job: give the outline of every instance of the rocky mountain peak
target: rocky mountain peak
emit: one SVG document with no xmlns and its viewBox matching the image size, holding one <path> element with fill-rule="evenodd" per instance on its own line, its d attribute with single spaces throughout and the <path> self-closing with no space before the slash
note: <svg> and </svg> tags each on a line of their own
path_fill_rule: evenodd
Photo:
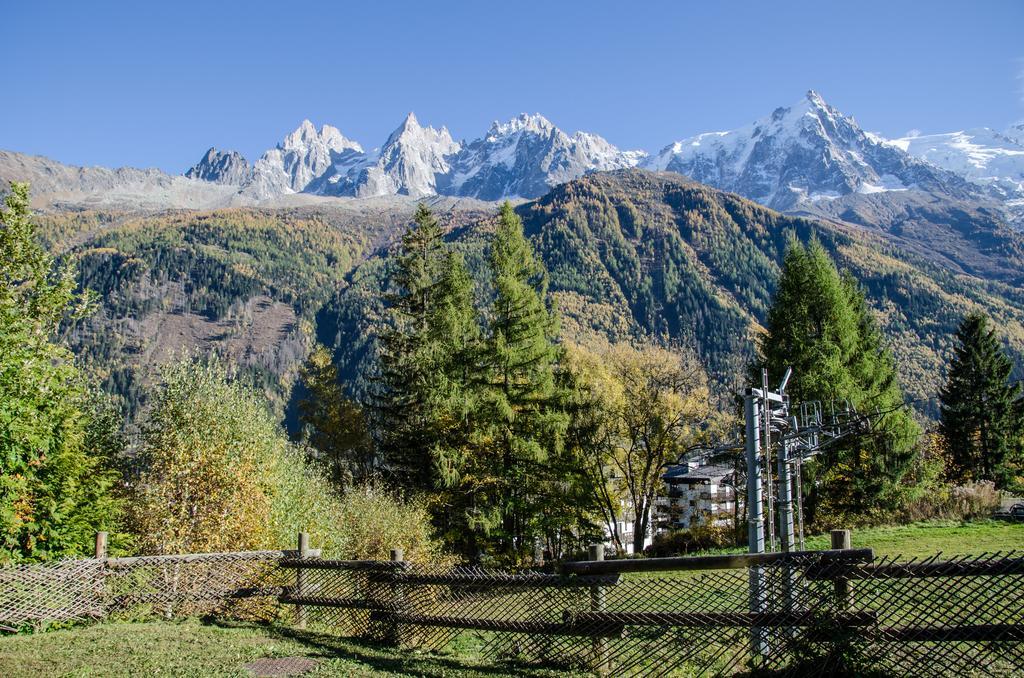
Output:
<svg viewBox="0 0 1024 678">
<path fill-rule="evenodd" d="M 381 155 L 386 155 L 394 149 L 400 147 L 416 146 L 423 150 L 430 146 L 435 153 L 446 155 L 459 151 L 459 144 L 453 140 L 447 128 L 443 126 L 438 130 L 430 126 L 425 127 L 421 126 L 414 113 L 410 112 L 399 126 L 389 137 L 382 148 Z"/>
<path fill-rule="evenodd" d="M 1012 125 L 1006 130 L 1005 135 L 1018 144 L 1024 145 L 1024 120 L 1022 120 Z"/>
<path fill-rule="evenodd" d="M 824 99 L 819 93 L 812 89 L 809 89 L 806 94 L 805 97 L 807 101 L 811 106 L 816 108 L 827 109 L 828 105 Z"/>
<path fill-rule="evenodd" d="M 212 146 L 197 164 L 184 173 L 187 178 L 207 181 L 212 183 L 241 186 L 251 178 L 252 166 L 242 155 L 235 151 L 220 151 Z"/>
<path fill-rule="evenodd" d="M 279 149 L 287 151 L 303 151 L 318 150 L 320 146 L 325 150 L 339 152 L 349 148 L 362 152 L 362 147 L 357 142 L 347 139 L 337 128 L 330 125 L 323 125 L 318 132 L 312 122 L 306 119 L 278 145 Z"/>
<path fill-rule="evenodd" d="M 502 137 L 524 132 L 548 136 L 553 133 L 562 133 L 551 122 L 539 113 L 532 114 L 522 113 L 520 115 L 504 123 L 497 121 L 493 122 L 486 137 Z"/>
<path fill-rule="evenodd" d="M 700 134 L 669 145 L 645 163 L 648 168 L 683 173 L 700 182 L 733 192 L 779 210 L 789 210 L 801 204 L 834 199 L 854 193 L 875 193 L 910 189 L 935 190 L 964 198 L 971 192 L 958 177 L 922 162 L 864 132 L 855 121 L 828 104 L 820 94 L 812 90 L 793 106 L 776 109 L 771 115 L 732 131 Z"/>
<path fill-rule="evenodd" d="M 354 194 L 359 197 L 400 194 L 418 197 L 437 194 L 437 177 L 450 171 L 450 158 L 461 150 L 460 144 L 454 141 L 446 127 L 437 130 L 430 126 L 422 127 L 411 111 L 401 124 L 388 138 L 375 163 L 359 170 L 359 175 L 352 182 Z"/>
</svg>

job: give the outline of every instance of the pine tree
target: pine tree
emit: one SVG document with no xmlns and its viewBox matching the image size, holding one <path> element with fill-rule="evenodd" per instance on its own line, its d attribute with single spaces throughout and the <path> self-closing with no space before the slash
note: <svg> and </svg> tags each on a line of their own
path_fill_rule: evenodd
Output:
<svg viewBox="0 0 1024 678">
<path fill-rule="evenodd" d="M 941 429 L 947 443 L 951 459 L 950 475 L 956 480 L 992 480 L 1001 488 L 1020 484 L 1024 437 L 1024 408 L 1020 384 L 1010 382 L 1012 363 L 1005 354 L 987 317 L 980 313 L 971 313 L 964 318 L 957 333 L 957 345 L 950 367 L 947 382 L 941 392 Z"/>
<path fill-rule="evenodd" d="M 387 296 L 390 325 L 380 334 L 380 388 L 372 401 L 378 421 L 375 428 L 382 437 L 379 445 L 385 470 L 397 485 L 413 491 L 432 489 L 435 484 L 429 452 L 435 439 L 429 425 L 429 380 L 434 368 L 435 348 L 430 325 L 433 303 L 442 270 L 444 244 L 439 224 L 426 206 L 419 204 L 413 224 L 403 236 L 399 251 L 393 260 L 392 289 Z"/>
<path fill-rule="evenodd" d="M 784 261 L 782 274 L 767 319 L 767 331 L 759 343 L 761 362 L 753 372 L 759 375 L 761 365 L 768 368 L 771 383 L 777 382 L 787 367 L 793 367 L 793 376 L 787 389 L 793 403 L 816 401 L 844 401 L 873 420 L 871 431 L 829 447 L 814 463 L 805 466 L 810 494 L 806 506 L 809 520 L 821 509 L 858 513 L 873 509 L 891 508 L 900 502 L 902 480 L 913 463 L 920 430 L 904 404 L 895 369 L 895 362 L 868 307 L 862 291 L 851 276 L 841 275 L 821 244 L 814 240 L 806 247 L 795 241 L 791 242 Z"/>
<path fill-rule="evenodd" d="M 479 329 L 474 308 L 472 281 L 460 256 L 449 251 L 438 223 L 425 205 L 419 205 L 413 227 L 403 236 L 401 248 L 396 258 L 393 279 L 394 290 L 389 296 L 391 326 L 381 334 L 381 387 L 373 400 L 382 459 L 395 484 L 412 491 L 433 491 L 452 484 L 452 477 L 458 474 L 467 435 L 472 389 L 467 385 L 474 376 Z M 449 511 L 438 507 L 439 516 Z"/>
<path fill-rule="evenodd" d="M 474 490 L 471 525 L 478 531 L 497 538 L 500 551 L 506 558 L 515 558 L 531 551 L 542 529 L 545 497 L 556 492 L 548 470 L 562 465 L 554 463 L 563 453 L 563 437 L 569 422 L 563 408 L 564 395 L 555 377 L 561 350 L 556 342 L 559 327 L 557 314 L 548 306 L 546 272 L 526 239 L 521 221 L 507 201 L 502 207 L 490 250 L 491 275 L 495 296 L 489 317 L 489 329 L 482 358 L 484 382 L 477 437 L 484 454 L 476 459 L 479 480 Z"/>
<path fill-rule="evenodd" d="M 115 436 L 107 436 L 85 382 L 68 350 L 54 339 L 63 320 L 82 316 L 88 309 L 88 298 L 76 294 L 75 271 L 68 262 L 59 267 L 37 240 L 35 227 L 30 218 L 28 188 L 26 184 L 13 184 L 0 215 L 0 562 L 11 560 L 44 560 L 87 553 L 94 531 L 115 529 L 120 506 L 111 494 L 116 477 L 111 460 L 87 447 L 95 443 L 111 454 Z"/>
</svg>

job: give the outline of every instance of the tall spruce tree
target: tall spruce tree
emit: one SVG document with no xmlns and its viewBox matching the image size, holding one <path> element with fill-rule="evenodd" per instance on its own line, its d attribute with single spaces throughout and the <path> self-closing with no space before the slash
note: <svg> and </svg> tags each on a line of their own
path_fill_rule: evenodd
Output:
<svg viewBox="0 0 1024 678">
<path fill-rule="evenodd" d="M 461 257 L 449 251 L 438 223 L 427 207 L 421 204 L 394 260 L 393 287 L 388 296 L 390 324 L 381 334 L 380 386 L 372 401 L 380 441 L 378 447 L 386 471 L 390 474 L 395 484 L 409 491 L 433 491 L 450 483 L 449 478 L 460 463 L 460 455 L 452 450 L 461 447 L 469 411 L 467 381 L 474 372 L 474 354 L 480 332 L 472 302 L 472 283 Z"/>
<path fill-rule="evenodd" d="M 855 280 L 840 273 L 820 243 L 814 239 L 807 247 L 793 240 L 785 256 L 782 273 L 759 347 L 761 364 L 755 366 L 756 382 L 760 386 L 760 367 L 767 367 L 772 383 L 778 380 L 788 366 L 794 369 L 787 391 L 794 403 L 813 401 L 848 401 L 858 412 L 872 416 L 871 431 L 830 447 L 807 467 L 809 497 L 806 506 L 809 520 L 822 510 L 857 513 L 893 507 L 900 502 L 901 482 L 914 461 L 919 428 L 903 403 L 903 396 L 896 377 L 895 362 Z"/>
<path fill-rule="evenodd" d="M 1024 456 L 1024 404 L 1019 383 L 1011 383 L 1012 362 L 1005 354 L 987 317 L 980 313 L 971 313 L 964 318 L 957 332 L 957 344 L 946 383 L 941 392 L 941 429 L 947 441 L 951 461 L 950 476 L 956 480 L 991 480 L 1001 487 L 1019 486 Z"/>
<path fill-rule="evenodd" d="M 566 399 L 555 373 L 561 350 L 556 342 L 559 329 L 558 315 L 549 306 L 547 294 L 547 274 L 524 235 L 522 222 L 507 201 L 502 206 L 490 250 L 491 273 L 495 296 L 489 317 L 489 330 L 482 356 L 484 383 L 477 436 L 484 454 L 476 459 L 479 481 L 474 489 L 471 524 L 478 531 L 497 538 L 497 549 L 503 557 L 514 559 L 531 553 L 535 540 L 556 529 L 551 523 L 544 524 L 545 502 L 559 490 L 556 483 L 568 479 L 553 479 L 549 470 L 565 466 L 556 462 L 564 452 L 563 437 L 569 422 L 563 407 Z"/>
</svg>

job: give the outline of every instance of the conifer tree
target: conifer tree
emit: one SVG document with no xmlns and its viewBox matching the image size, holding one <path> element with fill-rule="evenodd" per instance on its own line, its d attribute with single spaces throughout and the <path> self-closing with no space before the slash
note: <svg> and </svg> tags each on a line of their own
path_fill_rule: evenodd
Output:
<svg viewBox="0 0 1024 678">
<path fill-rule="evenodd" d="M 490 251 L 491 275 L 495 296 L 489 317 L 489 329 L 482 358 L 484 380 L 477 438 L 485 454 L 476 460 L 482 481 L 475 489 L 471 523 L 479 532 L 492 533 L 503 556 L 510 558 L 529 552 L 540 535 L 545 496 L 553 491 L 548 470 L 562 466 L 553 462 L 564 453 L 563 438 L 569 419 L 563 410 L 564 396 L 555 375 L 561 349 L 556 342 L 559 327 L 557 314 L 549 307 L 547 295 L 547 274 L 524 235 L 522 222 L 507 201 L 501 208 Z"/>
<path fill-rule="evenodd" d="M 805 247 L 794 240 L 786 253 L 781 278 L 766 321 L 766 333 L 759 342 L 761 365 L 755 366 L 756 382 L 760 386 L 760 366 L 768 367 L 771 384 L 777 381 L 788 366 L 794 371 L 787 390 L 793 402 L 848 402 L 858 413 L 872 416 L 872 430 L 828 448 L 813 464 L 805 466 L 809 496 L 805 506 L 809 520 L 824 507 L 832 511 L 860 513 L 872 509 L 890 508 L 900 501 L 901 481 L 913 462 L 919 429 L 903 402 L 903 397 L 896 377 L 895 362 L 856 282 L 849 276 L 840 275 L 832 259 L 816 239 Z"/>
<path fill-rule="evenodd" d="M 980 313 L 971 313 L 964 318 L 957 333 L 957 345 L 950 367 L 947 381 L 941 392 L 941 430 L 945 437 L 951 460 L 950 475 L 957 480 L 991 480 L 1001 487 L 1019 486 L 1024 442 L 1024 404 L 1019 383 L 1011 383 L 1012 363 L 1005 354 L 987 317 Z"/>
<path fill-rule="evenodd" d="M 27 184 L 12 184 L 0 217 L 0 561 L 44 560 L 86 553 L 96 530 L 112 531 L 116 526 L 119 505 L 111 493 L 116 477 L 110 460 L 88 448 L 103 441 L 104 452 L 113 453 L 113 437 L 107 435 L 70 351 L 54 339 L 63 320 L 82 316 L 88 309 L 88 298 L 76 294 L 75 272 L 70 264 L 58 265 L 37 240 L 35 227 L 30 216 Z"/>
<path fill-rule="evenodd" d="M 391 324 L 381 335 L 380 388 L 373 401 L 381 441 L 379 446 L 383 463 L 396 484 L 411 491 L 432 491 L 450 483 L 450 476 L 458 471 L 470 406 L 466 403 L 472 393 L 466 382 L 474 374 L 474 354 L 479 334 L 473 302 L 472 282 L 460 256 L 449 251 L 438 223 L 425 205 L 419 205 L 414 224 L 403 237 L 400 250 L 395 260 L 392 292 L 388 297 Z"/>
</svg>

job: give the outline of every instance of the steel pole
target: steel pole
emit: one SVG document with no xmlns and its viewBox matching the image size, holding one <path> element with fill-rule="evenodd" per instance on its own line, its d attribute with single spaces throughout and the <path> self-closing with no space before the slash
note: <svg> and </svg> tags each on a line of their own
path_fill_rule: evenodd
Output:
<svg viewBox="0 0 1024 678">
<path fill-rule="evenodd" d="M 760 415 L 761 399 L 748 392 L 745 399 L 746 446 L 747 470 L 748 549 L 749 553 L 764 553 L 764 523 L 762 509 L 762 474 L 760 448 Z M 761 614 L 764 608 L 764 574 L 761 567 L 753 566 L 748 569 L 749 593 L 749 609 L 752 614 Z M 764 656 L 767 649 L 764 642 L 763 632 L 760 627 L 752 627 L 750 632 L 752 657 Z"/>
<path fill-rule="evenodd" d="M 762 486 L 762 473 L 760 449 L 760 403 L 758 398 L 752 394 L 748 394 L 745 398 L 747 484 L 748 546 L 749 553 L 763 553 L 765 549 Z"/>
</svg>

